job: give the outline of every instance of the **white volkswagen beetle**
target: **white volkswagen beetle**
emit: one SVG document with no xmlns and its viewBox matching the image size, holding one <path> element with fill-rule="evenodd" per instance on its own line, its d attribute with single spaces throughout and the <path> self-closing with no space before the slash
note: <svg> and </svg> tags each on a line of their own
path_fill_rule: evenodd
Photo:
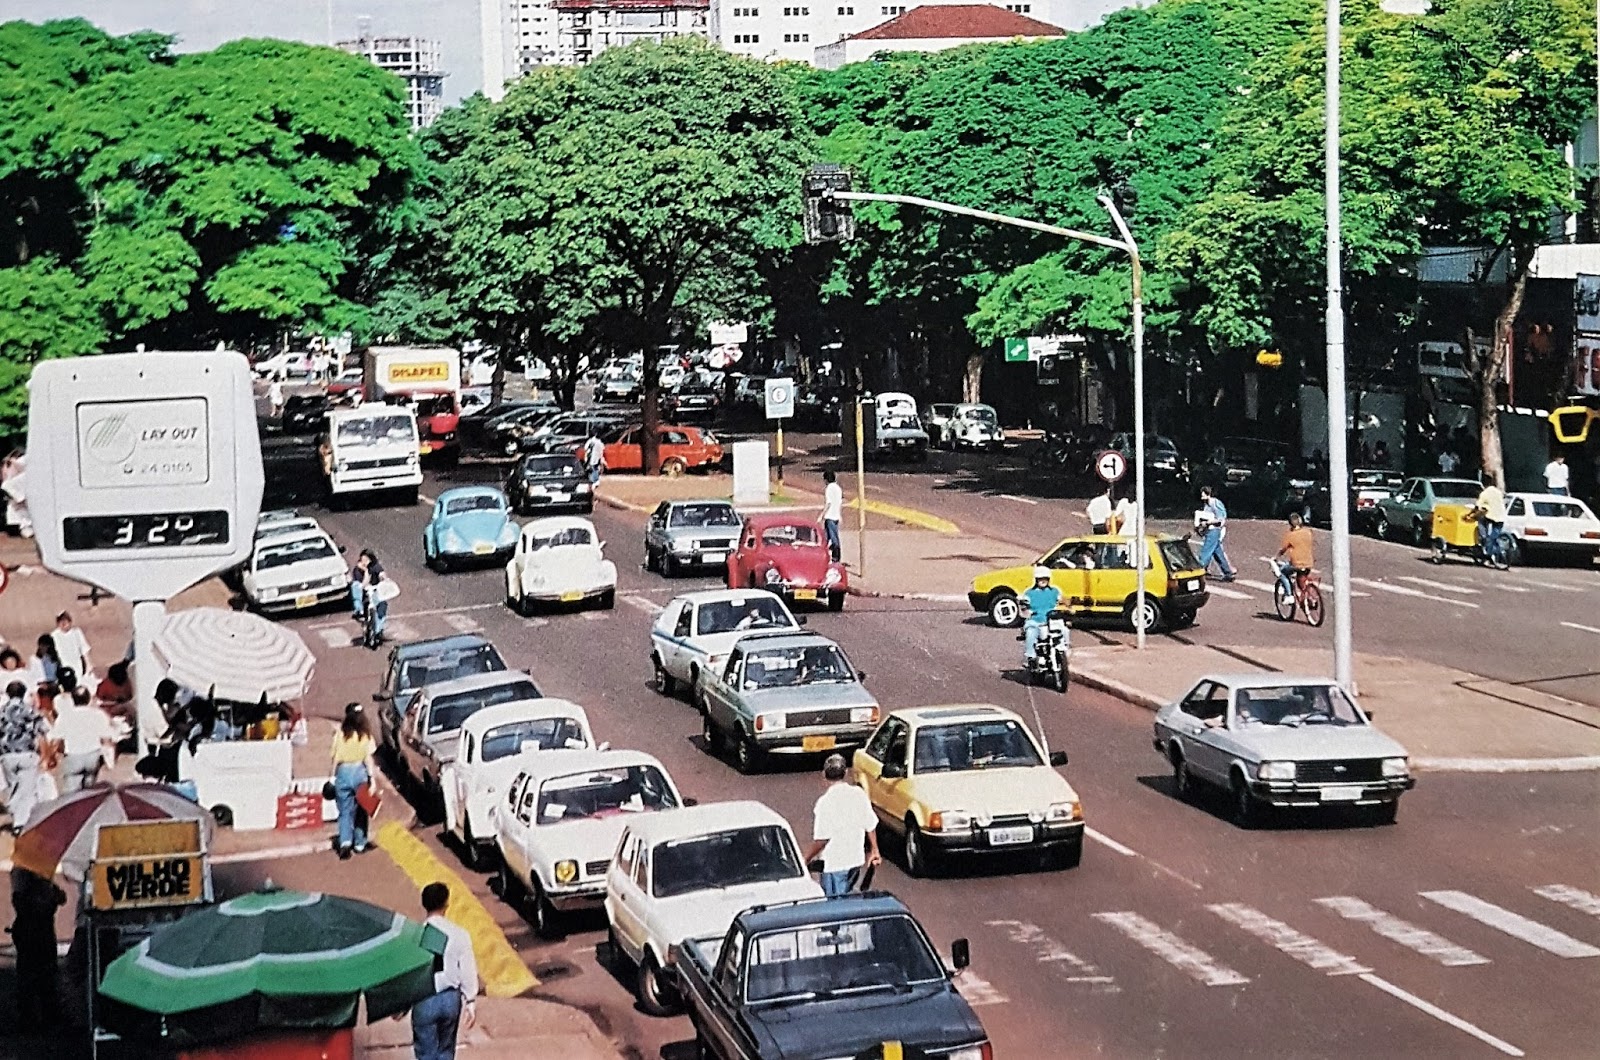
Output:
<svg viewBox="0 0 1600 1060">
<path fill-rule="evenodd" d="M 534 520 L 523 526 L 515 551 L 506 568 L 506 597 L 508 605 L 520 614 L 528 614 L 536 603 L 571 604 L 595 600 L 602 609 L 614 607 L 617 573 L 615 565 L 603 556 L 603 546 L 592 523 L 583 517 L 559 516 Z"/>
<path fill-rule="evenodd" d="M 735 642 L 748 633 L 799 629 L 800 624 L 778 595 L 759 589 L 722 589 L 684 593 L 669 602 L 652 625 L 650 659 L 655 675 L 655 689 L 663 695 L 675 695 L 680 687 L 688 689 L 693 699 L 694 689 L 702 672 L 719 673 Z"/>
<path fill-rule="evenodd" d="M 441 787 L 446 832 L 457 840 L 468 867 L 483 868 L 494 846 L 490 812 L 509 784 L 529 762 L 529 757 L 546 751 L 595 749 L 595 742 L 585 710 L 577 704 L 556 697 L 510 702 L 487 708 L 469 717 L 461 727 L 456 757 L 442 772 Z"/>
</svg>

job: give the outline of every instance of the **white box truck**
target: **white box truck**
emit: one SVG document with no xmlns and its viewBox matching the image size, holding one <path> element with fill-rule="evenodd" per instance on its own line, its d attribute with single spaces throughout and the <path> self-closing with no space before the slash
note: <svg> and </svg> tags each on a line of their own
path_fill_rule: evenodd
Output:
<svg viewBox="0 0 1600 1060">
<path fill-rule="evenodd" d="M 369 403 L 357 407 L 332 409 L 328 414 L 328 430 L 319 447 L 330 500 L 334 506 L 353 495 L 381 491 L 392 493 L 404 504 L 414 504 L 423 477 L 420 465 L 417 417 L 410 407 Z"/>
<path fill-rule="evenodd" d="M 364 353 L 364 399 L 369 402 L 409 405 L 416 413 L 419 436 L 418 455 L 434 457 L 449 462 L 459 457 L 459 427 L 462 360 L 459 350 L 443 347 L 370 347 Z"/>
</svg>

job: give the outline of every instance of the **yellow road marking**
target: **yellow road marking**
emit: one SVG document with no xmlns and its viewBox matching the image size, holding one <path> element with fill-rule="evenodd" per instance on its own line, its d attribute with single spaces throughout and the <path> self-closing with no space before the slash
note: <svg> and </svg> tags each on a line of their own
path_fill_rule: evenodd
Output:
<svg viewBox="0 0 1600 1060">
<path fill-rule="evenodd" d="M 444 882 L 450 891 L 448 918 L 463 928 L 470 937 L 485 992 L 490 997 L 515 997 L 540 983 L 513 948 L 492 916 L 472 892 L 466 882 L 440 860 L 419 840 L 397 822 L 389 822 L 378 829 L 375 841 L 418 888 L 434 882 Z"/>
<path fill-rule="evenodd" d="M 943 534 L 952 535 L 960 533 L 959 527 L 953 522 L 918 510 L 873 500 L 869 498 L 864 505 L 869 513 L 881 515 L 901 523 Z M 860 501 L 858 497 L 845 505 L 850 508 L 860 508 Z"/>
</svg>

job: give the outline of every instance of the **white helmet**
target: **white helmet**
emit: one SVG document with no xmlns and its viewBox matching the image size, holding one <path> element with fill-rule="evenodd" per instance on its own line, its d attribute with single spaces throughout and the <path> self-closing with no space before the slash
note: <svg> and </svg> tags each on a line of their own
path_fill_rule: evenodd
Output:
<svg viewBox="0 0 1600 1060">
<path fill-rule="evenodd" d="M 1047 579 L 1051 578 L 1051 572 L 1049 568 L 1041 565 L 1034 567 L 1033 572 L 1034 580 Z"/>
</svg>

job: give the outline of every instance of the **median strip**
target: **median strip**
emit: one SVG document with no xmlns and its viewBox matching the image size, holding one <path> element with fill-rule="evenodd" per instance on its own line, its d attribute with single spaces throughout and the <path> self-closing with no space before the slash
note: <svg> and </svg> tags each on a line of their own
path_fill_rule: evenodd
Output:
<svg viewBox="0 0 1600 1060">
<path fill-rule="evenodd" d="M 960 534 L 960 528 L 954 523 L 939 517 L 914 509 L 868 499 L 865 503 L 865 511 L 892 519 L 903 524 L 943 534 L 951 535 Z M 851 508 L 861 508 L 861 502 L 858 498 L 848 502 L 845 506 Z"/>
</svg>

